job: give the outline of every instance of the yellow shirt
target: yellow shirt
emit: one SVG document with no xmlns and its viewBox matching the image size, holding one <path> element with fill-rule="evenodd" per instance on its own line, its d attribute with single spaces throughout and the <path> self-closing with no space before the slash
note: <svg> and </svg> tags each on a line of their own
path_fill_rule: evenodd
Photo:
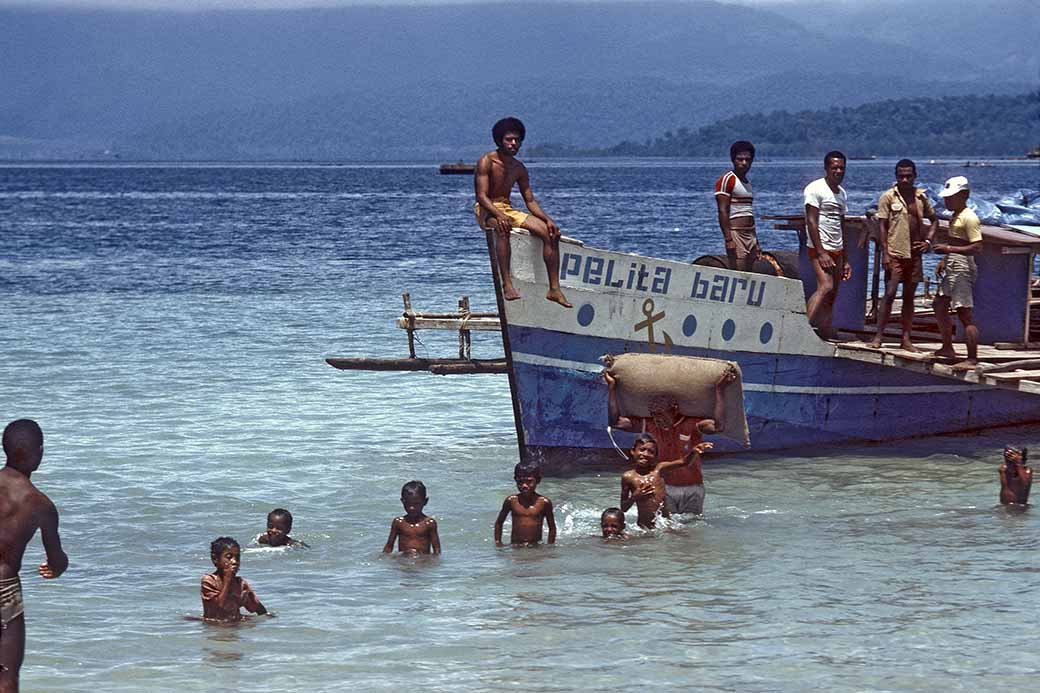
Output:
<svg viewBox="0 0 1040 693">
<path fill-rule="evenodd" d="M 896 186 L 881 195 L 878 205 L 877 217 L 888 221 L 887 245 L 889 257 L 908 259 L 916 255 L 912 251 L 912 243 L 922 238 L 911 238 L 911 217 L 916 217 L 917 221 L 918 236 L 924 237 L 921 231 L 921 220 L 934 217 L 935 213 L 924 191 L 915 187 L 913 208 L 909 209 L 900 195 Z"/>
<path fill-rule="evenodd" d="M 970 244 L 982 240 L 981 227 L 980 221 L 976 214 L 970 209 L 966 208 L 958 213 L 955 217 L 950 220 L 948 230 L 948 234 L 951 239 L 958 239 Z"/>
</svg>

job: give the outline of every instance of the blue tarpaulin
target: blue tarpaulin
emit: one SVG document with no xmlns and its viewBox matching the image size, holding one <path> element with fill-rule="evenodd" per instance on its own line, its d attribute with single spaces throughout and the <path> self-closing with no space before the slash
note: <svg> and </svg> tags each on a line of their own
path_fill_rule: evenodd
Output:
<svg viewBox="0 0 1040 693">
<path fill-rule="evenodd" d="M 967 207 L 973 210 L 984 224 L 999 226 L 1040 226 L 1040 190 L 1020 189 L 993 202 L 972 195 L 969 199 Z M 953 214 L 944 206 L 938 193 L 942 186 L 934 184 L 924 184 L 923 186 L 939 217 L 948 220 Z"/>
</svg>

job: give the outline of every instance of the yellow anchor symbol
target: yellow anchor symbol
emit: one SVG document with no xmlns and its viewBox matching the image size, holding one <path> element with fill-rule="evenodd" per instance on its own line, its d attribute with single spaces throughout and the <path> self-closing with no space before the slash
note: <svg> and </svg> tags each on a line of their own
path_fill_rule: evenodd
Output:
<svg viewBox="0 0 1040 693">
<path fill-rule="evenodd" d="M 646 319 L 635 324 L 634 329 L 637 331 L 647 329 L 647 335 L 648 351 L 655 354 L 657 345 L 654 338 L 654 324 L 665 317 L 665 312 L 654 313 L 655 304 L 652 298 L 648 298 L 643 302 L 642 311 Z M 665 353 L 671 353 L 673 343 L 671 338 L 668 333 L 662 330 L 664 349 Z"/>
</svg>

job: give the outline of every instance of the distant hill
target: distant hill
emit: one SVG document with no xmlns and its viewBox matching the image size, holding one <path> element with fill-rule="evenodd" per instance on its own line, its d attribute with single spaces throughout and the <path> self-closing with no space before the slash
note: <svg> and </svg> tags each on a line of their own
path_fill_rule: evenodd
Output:
<svg viewBox="0 0 1040 693">
<path fill-rule="evenodd" d="M 489 124 L 505 114 L 518 114 L 529 124 L 532 144 L 551 141 L 573 146 L 632 139 L 679 126 L 699 127 L 732 113 L 820 106 L 854 106 L 885 97 L 942 94 L 951 83 L 997 93 L 1021 92 L 1034 87 L 1036 75 L 999 69 L 956 42 L 854 36 L 811 23 L 830 12 L 824 5 L 808 19 L 785 16 L 774 10 L 694 0 L 686 2 L 547 2 L 192 12 L 0 9 L 0 157 L 96 156 L 109 151 L 126 158 L 459 158 L 487 148 Z M 1025 65 L 1035 53 L 1031 44 L 1015 42 L 1000 48 Z M 918 4 L 940 11 L 945 0 L 919 0 Z"/>
<path fill-rule="evenodd" d="M 606 148 L 579 148 L 546 144 L 527 152 L 531 156 L 726 156 L 731 142 L 741 139 L 753 141 L 760 156 L 817 156 L 837 147 L 850 156 L 958 155 L 973 156 L 1022 155 L 1040 143 L 1040 93 L 1029 94 L 890 99 L 856 107 L 740 114 L 699 128 L 681 128 L 639 143 L 628 141 Z"/>
</svg>

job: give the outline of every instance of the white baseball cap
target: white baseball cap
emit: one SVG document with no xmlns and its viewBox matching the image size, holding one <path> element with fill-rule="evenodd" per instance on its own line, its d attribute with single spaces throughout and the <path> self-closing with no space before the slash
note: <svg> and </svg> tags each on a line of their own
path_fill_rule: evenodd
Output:
<svg viewBox="0 0 1040 693">
<path fill-rule="evenodd" d="M 963 191 L 969 191 L 969 183 L 967 178 L 963 176 L 955 176 L 947 180 L 942 190 L 938 193 L 940 197 L 946 198 L 957 194 Z"/>
</svg>

